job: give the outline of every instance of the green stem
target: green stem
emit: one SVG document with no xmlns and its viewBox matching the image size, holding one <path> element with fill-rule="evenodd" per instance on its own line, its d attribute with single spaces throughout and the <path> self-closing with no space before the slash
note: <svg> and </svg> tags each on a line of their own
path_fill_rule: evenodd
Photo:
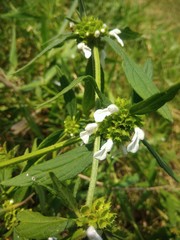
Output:
<svg viewBox="0 0 180 240">
<path fill-rule="evenodd" d="M 98 168 L 99 160 L 98 160 L 94 158 L 93 159 L 91 174 L 90 181 L 88 192 L 87 194 L 86 205 L 91 206 L 93 200 L 96 184 Z M 94 61 L 95 71 L 95 79 L 98 87 L 101 92 L 101 69 L 100 64 L 99 51 L 97 47 L 95 46 L 94 45 L 93 52 Z M 97 136 L 94 142 L 94 153 L 98 151 L 100 147 L 100 140 L 101 142 L 100 136 Z M 97 99 L 97 94 L 96 97 Z"/>
<path fill-rule="evenodd" d="M 93 159 L 91 174 L 89 187 L 86 201 L 86 205 L 90 206 L 92 203 L 95 189 L 97 177 L 98 167 L 99 160 L 98 160 L 94 158 Z M 98 151 L 100 146 L 100 137 L 98 137 L 100 136 L 96 137 L 94 144 L 94 152 Z"/>
</svg>

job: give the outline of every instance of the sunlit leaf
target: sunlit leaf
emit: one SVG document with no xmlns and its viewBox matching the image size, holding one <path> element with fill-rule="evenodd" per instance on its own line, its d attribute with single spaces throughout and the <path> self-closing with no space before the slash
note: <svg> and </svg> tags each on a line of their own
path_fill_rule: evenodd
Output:
<svg viewBox="0 0 180 240">
<path fill-rule="evenodd" d="M 180 83 L 176 84 L 171 87 L 166 91 L 159 93 L 156 94 L 150 97 L 145 100 L 133 105 L 130 109 L 130 113 L 133 114 L 141 115 L 144 114 L 156 111 L 157 110 L 161 107 L 167 102 L 173 99 L 179 90 L 180 88 Z"/>
<path fill-rule="evenodd" d="M 41 182 L 44 185 L 49 184 L 51 181 L 49 174 L 49 172 L 53 172 L 57 177 L 60 181 L 64 181 L 64 180 L 72 178 L 76 176 L 80 173 L 91 164 L 92 160 L 92 151 L 85 146 L 80 146 L 61 155 L 55 158 L 43 163 L 36 165 L 32 167 L 27 171 L 11 179 L 4 181 L 1 183 L 2 185 L 15 186 L 29 186 L 35 183 L 40 184 L 41 186 Z"/>
<path fill-rule="evenodd" d="M 148 74 L 146 74 L 142 67 L 138 65 L 131 59 L 117 42 L 113 40 L 109 37 L 104 37 L 104 39 L 112 48 L 118 55 L 122 57 L 123 61 L 123 68 L 125 72 L 127 79 L 129 83 L 139 96 L 143 98 L 144 99 L 146 99 L 157 93 L 159 93 L 159 91 L 155 84 L 150 80 Z M 173 121 L 171 114 L 167 106 L 165 105 L 159 109 L 158 110 L 159 113 L 165 118 L 170 121 Z"/>
</svg>

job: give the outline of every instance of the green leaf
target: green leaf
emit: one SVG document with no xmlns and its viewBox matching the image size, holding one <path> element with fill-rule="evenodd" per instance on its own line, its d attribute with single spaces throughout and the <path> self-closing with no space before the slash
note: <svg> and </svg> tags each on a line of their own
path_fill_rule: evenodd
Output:
<svg viewBox="0 0 180 240">
<path fill-rule="evenodd" d="M 92 83 L 93 80 L 91 79 L 87 79 L 85 82 L 84 89 L 85 87 L 83 98 L 82 104 L 83 106 L 83 110 L 84 114 L 88 116 L 90 112 L 90 111 L 95 105 L 95 91 L 94 87 Z M 86 75 L 90 75 L 94 72 L 93 67 L 92 59 L 91 57 L 88 61 L 86 69 Z"/>
<path fill-rule="evenodd" d="M 144 139 L 143 141 L 142 139 L 143 144 L 146 146 L 149 151 L 153 156 L 156 160 L 160 167 L 164 169 L 168 175 L 172 177 L 175 181 L 179 182 L 179 181 L 175 175 L 173 171 L 167 164 L 159 155 L 148 142 Z"/>
<path fill-rule="evenodd" d="M 59 217 L 49 217 L 41 215 L 39 212 L 34 212 L 26 210 L 22 211 L 20 211 L 17 216 L 17 221 L 18 219 L 19 223 L 15 228 L 16 233 L 21 237 L 24 237 L 30 239 L 44 239 L 49 237 L 56 236 L 60 233 L 74 224 L 73 220 Z"/>
<path fill-rule="evenodd" d="M 60 92 L 54 96 L 54 97 L 47 101 L 39 105 L 37 108 L 39 108 L 43 107 L 43 106 L 48 104 L 54 101 L 61 96 L 66 93 L 82 81 L 90 78 L 92 79 L 92 77 L 88 75 L 89 76 L 83 76 L 78 78 L 74 80 L 66 87 Z"/>
<path fill-rule="evenodd" d="M 147 59 L 144 65 L 143 69 L 145 73 L 146 73 L 148 77 L 147 80 L 152 81 L 153 81 L 153 67 L 152 60 L 151 59 Z"/>
<path fill-rule="evenodd" d="M 159 93 L 156 94 L 152 96 L 145 100 L 133 105 L 130 109 L 130 113 L 133 114 L 140 115 L 148 113 L 155 111 L 161 107 L 167 102 L 173 99 L 179 90 L 180 88 L 180 83 L 179 83 L 177 84 L 176 84 L 171 87 L 166 91 Z"/>
<path fill-rule="evenodd" d="M 82 105 L 83 105 L 83 113 L 87 116 L 89 115 L 90 111 L 95 105 L 95 92 L 92 82 L 90 81 L 93 81 L 89 79 L 85 81 L 84 89 L 85 87 L 84 93 Z"/>
<path fill-rule="evenodd" d="M 40 149 L 37 150 L 30 153 L 27 150 L 24 155 L 16 157 L 9 159 L 3 160 L 5 161 L 0 161 L 0 168 L 3 168 L 8 166 L 17 164 L 24 161 L 32 159 L 36 157 L 41 156 L 59 149 L 63 147 L 68 146 L 72 144 L 76 143 L 80 141 L 80 138 L 75 137 L 64 141 L 59 142 L 47 147 Z"/>
<path fill-rule="evenodd" d="M 85 230 L 81 228 L 80 228 L 76 230 L 73 234 L 71 238 L 71 240 L 81 240 L 85 238 L 86 236 Z"/>
<path fill-rule="evenodd" d="M 60 47 L 64 44 L 64 42 L 70 39 L 73 39 L 74 37 L 75 36 L 71 33 L 67 33 L 69 34 L 63 34 L 65 35 L 58 36 L 58 40 L 57 38 L 51 41 L 51 43 L 46 47 L 34 58 L 24 66 L 13 73 L 14 74 L 18 73 L 26 68 L 36 61 L 37 59 L 47 52 L 53 48 Z"/>
<path fill-rule="evenodd" d="M 77 107 L 76 99 L 74 91 L 72 89 L 70 90 L 66 93 L 64 94 L 64 98 L 66 106 L 66 108 L 68 112 L 68 114 L 72 117 L 76 115 L 76 111 Z M 62 73 L 60 68 L 57 66 L 56 65 L 56 69 L 60 78 L 61 87 L 64 89 L 64 88 L 68 87 L 69 83 L 69 82 L 66 76 Z"/>
<path fill-rule="evenodd" d="M 39 144 L 38 149 L 41 149 L 52 145 L 56 143 L 59 139 L 63 131 L 62 130 L 58 130 L 54 132 L 53 132 L 49 135 Z"/>
<path fill-rule="evenodd" d="M 63 181 L 74 177 L 78 174 L 80 173 L 91 164 L 92 160 L 92 150 L 87 148 L 86 146 L 80 146 L 61 155 L 55 158 L 43 163 L 36 165 L 32 167 L 27 171 L 11 179 L 4 181 L 1 183 L 2 185 L 13 186 L 29 186 L 33 184 L 34 183 L 41 185 L 41 183 L 44 185 L 48 184 L 51 182 L 49 174 L 49 172 L 54 172 L 54 173 L 60 181 Z"/>
<path fill-rule="evenodd" d="M 73 193 L 67 186 L 60 181 L 59 180 L 53 172 L 50 172 L 50 176 L 53 183 L 53 189 L 55 190 L 56 194 L 57 197 L 61 200 L 63 205 L 67 207 L 71 210 L 72 210 L 76 213 L 78 211 L 76 199 L 74 198 Z"/>
<path fill-rule="evenodd" d="M 83 0 L 78 0 L 79 9 L 79 13 L 81 18 L 84 16 L 86 16 L 86 14 L 84 2 Z"/>
<path fill-rule="evenodd" d="M 109 37 L 104 37 L 103 39 L 107 42 L 118 55 L 122 57 L 123 61 L 123 68 L 125 72 L 127 79 L 129 83 L 139 96 L 143 98 L 144 99 L 146 99 L 157 93 L 159 93 L 159 91 L 155 84 L 150 80 L 148 74 L 146 74 L 142 67 L 137 65 L 125 52 L 120 45 Z M 163 117 L 172 122 L 173 121 L 172 116 L 167 106 L 166 105 L 161 108 L 158 111 Z"/>
</svg>

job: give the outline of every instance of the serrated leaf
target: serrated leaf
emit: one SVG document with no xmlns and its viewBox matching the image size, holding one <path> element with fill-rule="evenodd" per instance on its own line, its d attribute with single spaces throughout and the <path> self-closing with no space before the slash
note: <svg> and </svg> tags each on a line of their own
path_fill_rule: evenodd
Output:
<svg viewBox="0 0 180 240">
<path fill-rule="evenodd" d="M 176 84 L 171 87 L 166 91 L 159 93 L 156 94 L 152 96 L 145 100 L 133 105 L 130 109 L 130 113 L 133 114 L 140 115 L 152 112 L 157 110 L 161 107 L 167 102 L 173 99 L 179 90 L 180 88 L 180 83 L 179 83 L 177 84 Z"/>
<path fill-rule="evenodd" d="M 92 150 L 87 148 L 86 146 L 80 146 L 61 155 L 55 158 L 43 163 L 36 165 L 32 167 L 27 171 L 11 179 L 4 181 L 1 183 L 2 185 L 13 186 L 29 186 L 35 183 L 40 184 L 41 186 L 41 182 L 44 185 L 48 184 L 52 181 L 50 179 L 49 172 L 53 172 L 57 176 L 60 181 L 63 181 L 74 177 L 78 174 L 80 173 L 91 164 L 92 160 Z"/>
<path fill-rule="evenodd" d="M 113 40 L 109 37 L 104 37 L 103 39 L 107 42 L 118 55 L 122 57 L 123 61 L 123 68 L 125 72 L 128 82 L 137 93 L 138 95 L 144 99 L 146 99 L 157 93 L 159 93 L 159 91 L 155 84 L 149 79 L 149 77 L 144 71 L 142 67 L 138 65 L 131 59 L 117 42 Z M 158 110 L 158 111 L 163 117 L 172 122 L 173 121 L 172 116 L 167 106 L 165 105 L 159 109 Z"/>
<path fill-rule="evenodd" d="M 19 223 L 15 228 L 16 233 L 21 237 L 24 237 L 30 239 L 44 239 L 49 237 L 56 236 L 63 231 L 69 227 L 73 224 L 74 224 L 73 220 L 59 217 L 49 217 L 41 215 L 39 212 L 34 212 L 26 210 L 22 211 L 20 211 L 17 216 L 17 221 L 18 219 Z"/>
<path fill-rule="evenodd" d="M 62 204 L 75 212 L 77 212 L 77 204 L 76 200 L 73 195 L 73 192 L 64 184 L 60 181 L 59 180 L 53 172 L 50 172 L 50 176 L 53 183 L 53 188 L 56 193 L 56 195 L 62 202 Z"/>
<path fill-rule="evenodd" d="M 72 33 L 67 33 L 69 34 L 65 34 L 60 36 L 52 41 L 51 42 L 47 47 L 46 47 L 34 58 L 24 66 L 19 69 L 12 74 L 14 74 L 18 73 L 26 68 L 36 61 L 37 59 L 47 52 L 53 48 L 60 47 L 64 44 L 64 42 L 70 39 L 73 39 L 74 37 Z"/>
<path fill-rule="evenodd" d="M 167 164 L 159 155 L 148 142 L 144 139 L 143 141 L 142 139 L 143 144 L 146 146 L 149 151 L 153 156 L 156 160 L 160 167 L 164 169 L 164 171 L 176 181 L 179 182 L 179 181 L 175 175 L 173 171 Z"/>
</svg>

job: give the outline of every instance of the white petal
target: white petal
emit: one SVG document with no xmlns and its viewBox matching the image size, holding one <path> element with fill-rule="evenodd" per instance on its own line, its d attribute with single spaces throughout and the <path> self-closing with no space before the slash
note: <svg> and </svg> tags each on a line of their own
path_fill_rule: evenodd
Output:
<svg viewBox="0 0 180 240">
<path fill-rule="evenodd" d="M 120 44 L 123 48 L 124 44 L 122 40 L 118 35 L 119 34 L 122 32 L 118 29 L 114 29 L 110 31 L 109 34 L 111 36 L 115 37 L 119 44 Z"/>
<path fill-rule="evenodd" d="M 85 58 L 89 59 L 87 58 L 90 58 L 92 53 L 91 54 L 91 49 L 87 46 L 85 46 L 83 50 L 85 57 Z"/>
<path fill-rule="evenodd" d="M 78 44 L 77 47 L 80 51 L 81 50 L 84 48 L 85 43 L 82 42 Z"/>
<path fill-rule="evenodd" d="M 69 24 L 70 28 L 74 28 L 75 25 L 74 22 L 70 22 Z"/>
<path fill-rule="evenodd" d="M 108 153 L 109 152 L 110 152 L 113 146 L 113 142 L 112 139 L 108 139 L 106 143 L 101 147 L 104 147 Z"/>
<path fill-rule="evenodd" d="M 109 34 L 109 35 L 114 36 L 116 33 L 116 35 L 121 33 L 122 32 L 118 29 L 114 29 L 110 31 Z"/>
<path fill-rule="evenodd" d="M 111 115 L 113 113 L 118 111 L 119 110 L 117 106 L 113 104 L 109 105 L 107 108 L 101 109 L 96 110 L 94 114 L 94 118 L 96 122 L 102 122 L 105 118 L 107 116 Z"/>
<path fill-rule="evenodd" d="M 135 127 L 135 133 L 130 144 L 127 146 L 127 151 L 130 152 L 134 153 L 138 151 L 139 147 L 139 141 L 142 140 L 143 140 L 145 135 L 143 130 L 138 127 Z"/>
<path fill-rule="evenodd" d="M 105 117 L 110 115 L 111 114 L 108 109 L 109 108 L 104 108 L 106 109 L 99 109 L 94 112 L 94 118 L 96 122 L 102 122 L 105 118 Z"/>
<path fill-rule="evenodd" d="M 127 147 L 127 152 L 137 153 L 136 152 L 138 151 L 139 147 L 139 139 L 137 138 L 135 138 L 134 141 L 131 142 Z"/>
<path fill-rule="evenodd" d="M 91 134 L 96 131 L 98 126 L 97 123 L 91 123 L 87 124 L 87 126 L 85 128 L 85 130 L 89 132 L 89 134 Z"/>
<path fill-rule="evenodd" d="M 100 31 L 98 30 L 96 30 L 94 34 L 94 35 L 97 39 L 100 35 Z"/>
<path fill-rule="evenodd" d="M 99 234 L 97 232 L 93 226 L 92 226 L 88 227 L 88 228 L 86 232 L 87 236 L 89 240 L 103 240 Z"/>
<path fill-rule="evenodd" d="M 138 127 L 135 127 L 135 132 L 140 140 L 143 140 L 145 135 L 143 130 Z"/>
<path fill-rule="evenodd" d="M 107 107 L 109 111 L 111 114 L 115 112 L 118 112 L 119 110 L 119 108 L 114 104 L 112 104 Z"/>
<path fill-rule="evenodd" d="M 91 57 L 91 49 L 84 43 L 82 42 L 78 44 L 77 47 L 79 50 L 82 50 L 85 56 L 86 59 L 87 57 L 87 59 Z"/>
<path fill-rule="evenodd" d="M 87 124 L 86 128 L 85 126 L 85 131 L 80 132 L 80 137 L 84 143 L 85 144 L 87 144 L 89 140 L 89 137 L 96 131 L 98 126 L 97 123 L 89 123 L 91 124 Z"/>
<path fill-rule="evenodd" d="M 119 44 L 123 47 L 124 45 L 124 43 L 122 39 L 117 35 L 115 37 Z"/>
<path fill-rule="evenodd" d="M 94 154 L 94 158 L 95 158 L 101 161 L 106 159 L 107 153 L 111 151 L 113 144 L 113 143 L 112 139 L 108 139 L 106 143 L 103 145 L 102 146 L 100 150 L 95 153 Z"/>
<path fill-rule="evenodd" d="M 84 131 L 80 132 L 80 137 L 84 143 L 85 144 L 87 144 L 89 140 L 90 134 L 89 135 L 88 131 Z"/>
</svg>

